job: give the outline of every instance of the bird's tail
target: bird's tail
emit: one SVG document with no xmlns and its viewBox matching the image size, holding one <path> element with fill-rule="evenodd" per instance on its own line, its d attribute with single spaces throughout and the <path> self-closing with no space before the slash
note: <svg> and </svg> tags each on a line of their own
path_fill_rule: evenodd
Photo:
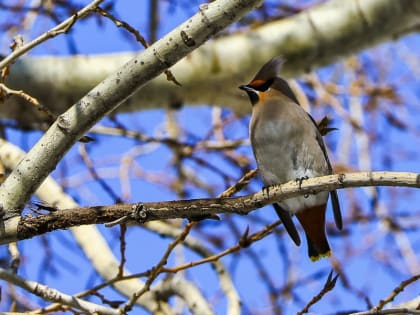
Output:
<svg viewBox="0 0 420 315">
<path fill-rule="evenodd" d="M 300 246 L 301 242 L 299 235 L 293 222 L 291 214 L 286 210 L 282 208 L 279 204 L 275 203 L 274 202 L 273 206 L 276 212 L 283 224 L 285 228 L 289 235 L 297 246 Z"/>
<path fill-rule="evenodd" d="M 297 213 L 296 215 L 304 230 L 306 235 L 308 247 L 308 253 L 309 257 L 312 261 L 316 261 L 323 257 L 329 257 L 331 253 L 330 247 L 326 237 L 325 226 L 325 220 L 326 204 L 322 205 L 316 206 L 306 209 Z"/>
</svg>

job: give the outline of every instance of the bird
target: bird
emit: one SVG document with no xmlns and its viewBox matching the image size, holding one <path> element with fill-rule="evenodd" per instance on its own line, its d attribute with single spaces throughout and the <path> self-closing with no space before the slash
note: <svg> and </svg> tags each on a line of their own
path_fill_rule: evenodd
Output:
<svg viewBox="0 0 420 315">
<path fill-rule="evenodd" d="M 262 66 L 250 83 L 238 87 L 246 92 L 252 105 L 252 111 L 249 128 L 251 146 L 255 157 L 261 178 L 265 187 L 294 180 L 299 181 L 299 183 L 308 178 L 332 174 L 332 168 L 322 136 L 333 128 L 319 128 L 312 116 L 301 107 L 295 95 L 286 80 L 278 75 L 285 59 L 281 57 L 274 57 Z M 326 221 L 325 217 L 328 199 L 330 194 L 335 222 L 338 229 L 342 230 L 342 217 L 337 192 L 335 190 L 328 192 L 321 192 L 285 199 L 273 204 L 275 210 L 295 245 L 300 246 L 301 240 L 293 221 L 293 216 L 297 217 L 305 233 L 308 250 L 308 255 L 311 261 L 316 261 L 323 257 L 328 257 L 332 254 L 325 231 Z"/>
</svg>

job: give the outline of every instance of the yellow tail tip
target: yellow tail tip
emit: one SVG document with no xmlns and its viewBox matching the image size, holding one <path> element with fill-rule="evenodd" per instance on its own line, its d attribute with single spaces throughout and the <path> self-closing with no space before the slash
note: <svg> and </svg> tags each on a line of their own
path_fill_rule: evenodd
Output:
<svg viewBox="0 0 420 315">
<path fill-rule="evenodd" d="M 310 260 L 313 262 L 315 262 L 321 259 L 322 258 L 327 258 L 331 256 L 331 251 L 326 251 L 328 252 L 320 254 L 317 256 L 310 256 Z"/>
</svg>

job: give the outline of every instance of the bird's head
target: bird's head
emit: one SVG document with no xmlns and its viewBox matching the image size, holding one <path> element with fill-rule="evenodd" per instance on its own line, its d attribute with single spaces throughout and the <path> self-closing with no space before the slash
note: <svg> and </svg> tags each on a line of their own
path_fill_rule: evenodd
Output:
<svg viewBox="0 0 420 315">
<path fill-rule="evenodd" d="M 285 60 L 284 58 L 280 57 L 274 57 L 265 64 L 262 67 L 255 76 L 253 80 L 248 84 L 239 86 L 239 89 L 244 90 L 248 95 L 250 99 L 252 105 L 265 100 L 267 91 L 272 88 L 282 93 L 298 104 L 298 102 L 294 94 L 290 88 L 287 82 L 282 78 L 278 76 L 278 74 Z"/>
<path fill-rule="evenodd" d="M 253 80 L 248 84 L 239 86 L 240 89 L 245 91 L 248 95 L 253 106 L 254 105 L 263 100 L 266 91 L 270 88 L 277 76 L 284 61 L 283 57 L 274 57 L 269 61 L 265 64 L 262 67 L 255 76 Z"/>
</svg>

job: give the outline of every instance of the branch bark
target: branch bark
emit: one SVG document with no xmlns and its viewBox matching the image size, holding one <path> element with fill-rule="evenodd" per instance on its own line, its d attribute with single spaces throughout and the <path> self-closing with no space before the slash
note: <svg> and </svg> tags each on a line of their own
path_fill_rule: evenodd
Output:
<svg viewBox="0 0 420 315">
<path fill-rule="evenodd" d="M 34 281 L 27 280 L 18 276 L 15 274 L 0 267 L 0 278 L 19 287 L 48 301 L 56 302 L 90 314 L 118 315 L 120 314 L 118 310 L 103 306 L 77 298 L 77 297 L 65 294 L 59 291 L 41 284 Z"/>
<path fill-rule="evenodd" d="M 178 87 L 161 75 L 127 100 L 117 111 L 129 112 L 155 108 L 164 108 L 174 102 L 192 105 L 212 104 L 229 108 L 240 113 L 250 112 L 249 100 L 235 87 L 248 81 L 261 65 L 274 55 L 283 55 L 287 60 L 283 73 L 287 77 L 295 77 L 317 67 L 333 63 L 343 57 L 385 41 L 389 41 L 417 30 L 420 24 L 420 2 L 416 0 L 347 0 L 331 0 L 287 19 L 271 22 L 257 28 L 217 39 L 196 50 L 171 69 L 173 73 L 183 87 Z M 18 61 L 13 67 L 7 83 L 11 87 L 24 90 L 37 98 L 55 113 L 61 113 L 104 78 L 114 72 L 123 63 L 136 55 L 129 53 L 107 55 L 87 56 L 25 58 Z M 0 116 L 15 119 L 26 125 L 31 125 L 42 118 L 38 112 L 28 109 L 24 102 L 16 97 L 11 97 L 6 102 L 6 106 L 0 106 Z M 225 93 L 213 93 L 222 89 Z"/>
<path fill-rule="evenodd" d="M 76 208 L 53 212 L 49 214 L 27 218 L 23 217 L 18 221 L 16 229 L 10 229 L 4 233 L 0 233 L 0 244 L 29 238 L 59 229 L 65 229 L 79 225 L 108 223 L 125 217 L 141 223 L 157 220 L 184 218 L 190 219 L 213 218 L 219 214 L 233 213 L 244 215 L 271 203 L 301 195 L 352 187 L 383 186 L 394 186 L 420 188 L 420 174 L 405 172 L 356 172 L 318 177 L 305 180 L 301 185 L 295 181 L 269 187 L 259 192 L 244 196 L 232 198 L 214 198 L 168 201 L 92 207 Z"/>
</svg>

